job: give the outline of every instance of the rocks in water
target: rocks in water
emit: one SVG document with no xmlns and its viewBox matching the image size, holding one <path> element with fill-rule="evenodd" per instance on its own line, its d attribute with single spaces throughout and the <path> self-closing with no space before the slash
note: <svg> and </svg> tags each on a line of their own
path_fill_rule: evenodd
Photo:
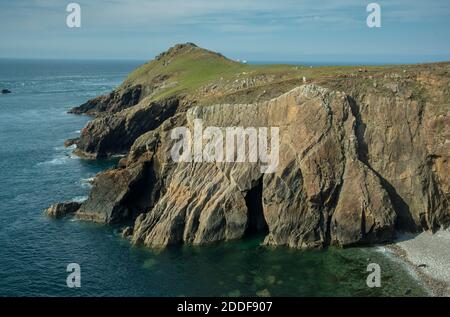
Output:
<svg viewBox="0 0 450 317">
<path fill-rule="evenodd" d="M 1 94 L 8 94 L 12 93 L 10 90 L 6 89 L 2 89 L 1 92 Z"/>
<path fill-rule="evenodd" d="M 128 226 L 126 227 L 121 231 L 121 235 L 123 238 L 127 238 L 131 236 L 132 236 L 133 232 L 133 227 Z"/>
<path fill-rule="evenodd" d="M 270 297 L 271 295 L 270 291 L 268 289 L 264 289 L 256 292 L 256 296 L 261 297 Z"/>
<path fill-rule="evenodd" d="M 65 202 L 61 203 L 57 203 L 51 206 L 47 209 L 45 210 L 45 214 L 50 217 L 57 218 L 61 218 L 67 215 L 76 213 L 79 208 L 80 208 L 81 204 L 82 203 L 74 202 Z"/>
<path fill-rule="evenodd" d="M 64 145 L 64 147 L 69 147 L 75 145 L 76 145 L 79 140 L 79 138 L 71 138 L 73 139 L 69 139 L 65 140 Z"/>
<path fill-rule="evenodd" d="M 77 218 L 102 223 L 119 223 L 131 219 L 134 213 L 138 212 L 133 205 L 132 197 L 129 191 L 138 190 L 135 186 L 139 185 L 145 174 L 145 166 L 141 164 L 132 169 L 123 169 L 106 171 L 97 175 L 94 181 L 90 196 L 82 205 L 77 214 Z"/>
</svg>

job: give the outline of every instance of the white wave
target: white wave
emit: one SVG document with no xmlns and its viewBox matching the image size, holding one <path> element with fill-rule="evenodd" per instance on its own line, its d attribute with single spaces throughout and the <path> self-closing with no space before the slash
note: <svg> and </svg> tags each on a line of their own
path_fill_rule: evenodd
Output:
<svg viewBox="0 0 450 317">
<path fill-rule="evenodd" d="M 64 157 L 58 157 L 54 158 L 51 160 L 43 162 L 41 162 L 37 164 L 38 166 L 47 165 L 62 165 L 66 163 L 68 158 L 67 156 L 62 156 Z"/>
<path fill-rule="evenodd" d="M 93 187 L 92 184 L 88 183 L 81 183 L 81 187 L 85 189 L 91 189 Z"/>
<path fill-rule="evenodd" d="M 71 159 L 76 160 L 80 159 L 80 157 L 75 155 L 72 153 L 68 153 L 68 154 L 57 156 L 50 160 L 38 163 L 37 162 L 37 166 L 48 165 L 61 165 L 65 164 Z"/>
<path fill-rule="evenodd" d="M 81 179 L 80 181 L 81 187 L 89 189 L 92 188 L 92 185 L 95 178 L 93 177 L 89 177 L 91 178 Z"/>
<path fill-rule="evenodd" d="M 73 160 L 79 160 L 82 159 L 78 156 L 72 153 L 68 156 L 68 157 Z"/>
<path fill-rule="evenodd" d="M 384 246 L 377 246 L 373 248 L 375 249 L 374 250 L 379 253 L 384 254 L 389 254 L 393 252 Z"/>
<path fill-rule="evenodd" d="M 94 181 L 95 177 L 88 177 L 90 178 L 81 179 L 81 182 L 86 183 L 92 183 Z"/>
<path fill-rule="evenodd" d="M 53 149 L 57 152 L 61 154 L 63 153 L 69 156 L 70 156 L 71 152 L 77 148 L 76 145 L 77 144 L 73 144 L 67 147 L 63 145 L 53 147 Z"/>
<path fill-rule="evenodd" d="M 77 196 L 72 199 L 70 200 L 74 202 L 82 203 L 88 199 L 88 196 Z"/>
</svg>

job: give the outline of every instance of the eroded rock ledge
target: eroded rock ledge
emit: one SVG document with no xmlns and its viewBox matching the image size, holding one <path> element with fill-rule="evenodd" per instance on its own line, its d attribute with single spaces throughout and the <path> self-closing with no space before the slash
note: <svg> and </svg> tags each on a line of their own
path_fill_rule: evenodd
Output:
<svg viewBox="0 0 450 317">
<path fill-rule="evenodd" d="M 74 214 L 80 207 L 82 203 L 69 201 L 70 202 L 58 203 L 57 203 L 51 206 L 47 209 L 46 209 L 44 213 L 48 216 L 54 218 L 61 218 L 66 216 L 70 214 Z"/>
<path fill-rule="evenodd" d="M 390 241 L 398 230 L 432 230 L 450 225 L 448 167 L 449 146 L 448 139 L 448 127 L 430 129 L 440 117 L 431 103 L 426 106 L 408 95 L 382 95 L 368 90 L 367 94 L 350 96 L 344 93 L 315 85 L 302 85 L 273 100 L 252 104 L 220 104 L 207 107 L 192 106 L 187 112 L 172 112 L 135 140 L 127 157 L 118 168 L 101 173 L 96 177 L 90 197 L 76 212 L 76 217 L 106 223 L 122 223 L 134 221 L 132 242 L 158 248 L 173 244 L 201 244 L 244 238 L 250 231 L 265 234 L 264 243 L 268 245 L 285 245 L 297 248 L 320 248 L 330 245 L 349 246 Z M 207 126 L 280 127 L 280 164 L 275 174 L 261 174 L 258 163 L 189 163 L 177 164 L 171 161 L 169 152 L 173 144 L 169 134 L 172 128 L 183 125 L 191 126 L 195 118 L 202 119 Z"/>
<path fill-rule="evenodd" d="M 95 98 L 77 107 L 71 109 L 68 113 L 79 114 L 97 115 L 104 112 L 114 113 L 128 108 L 135 105 L 139 102 L 141 98 L 142 86 L 137 84 L 136 86 L 128 87 L 120 89 L 114 91 L 109 94 Z"/>
<path fill-rule="evenodd" d="M 113 114 L 100 116 L 90 121 L 82 131 L 80 137 L 76 140 L 68 140 L 67 145 L 74 144 L 77 146 L 76 154 L 84 157 L 95 158 L 103 158 L 119 154 L 126 154 L 129 150 L 135 140 L 141 135 L 148 131 L 155 129 L 163 122 L 175 114 L 179 105 L 179 99 L 175 97 L 156 101 L 149 101 L 145 99 L 133 107 Z"/>
</svg>

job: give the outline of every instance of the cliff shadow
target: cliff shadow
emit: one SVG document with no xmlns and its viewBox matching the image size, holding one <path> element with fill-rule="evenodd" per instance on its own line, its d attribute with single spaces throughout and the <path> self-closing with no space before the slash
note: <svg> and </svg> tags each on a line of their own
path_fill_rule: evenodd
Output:
<svg viewBox="0 0 450 317">
<path fill-rule="evenodd" d="M 417 232 L 418 229 L 412 216 L 409 206 L 399 194 L 393 185 L 380 174 L 380 173 L 373 169 L 369 162 L 369 148 L 364 136 L 367 126 L 362 119 L 359 106 L 356 100 L 352 97 L 348 95 L 348 100 L 350 105 L 351 111 L 356 120 L 355 132 L 357 140 L 357 149 L 358 159 L 366 165 L 380 180 L 381 184 L 388 194 L 398 218 L 395 225 L 397 230 L 409 232 Z"/>
<path fill-rule="evenodd" d="M 246 237 L 254 235 L 268 234 L 268 226 L 264 216 L 262 200 L 263 188 L 262 176 L 257 182 L 254 187 L 247 191 L 245 195 L 245 200 L 247 208 L 247 215 L 248 219 L 247 226 L 245 233 Z"/>
</svg>

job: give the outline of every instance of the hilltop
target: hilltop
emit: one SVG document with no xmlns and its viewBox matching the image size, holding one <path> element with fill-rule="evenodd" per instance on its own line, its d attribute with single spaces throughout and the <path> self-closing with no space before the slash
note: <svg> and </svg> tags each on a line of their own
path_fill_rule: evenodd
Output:
<svg viewBox="0 0 450 317">
<path fill-rule="evenodd" d="M 72 113 L 79 113 L 97 114 L 104 111 L 117 112 L 136 104 L 144 99 L 150 102 L 176 96 L 189 96 L 196 100 L 201 100 L 206 104 L 232 100 L 243 103 L 258 100 L 268 100 L 302 83 L 304 76 L 308 82 L 340 75 L 351 74 L 358 71 L 371 72 L 383 70 L 384 67 L 374 66 L 362 68 L 358 67 L 340 66 L 314 67 L 297 65 L 250 65 L 231 60 L 218 53 L 201 48 L 192 43 L 176 45 L 147 63 L 134 70 L 116 90 L 110 94 L 89 101 L 85 104 L 71 110 Z"/>
</svg>

